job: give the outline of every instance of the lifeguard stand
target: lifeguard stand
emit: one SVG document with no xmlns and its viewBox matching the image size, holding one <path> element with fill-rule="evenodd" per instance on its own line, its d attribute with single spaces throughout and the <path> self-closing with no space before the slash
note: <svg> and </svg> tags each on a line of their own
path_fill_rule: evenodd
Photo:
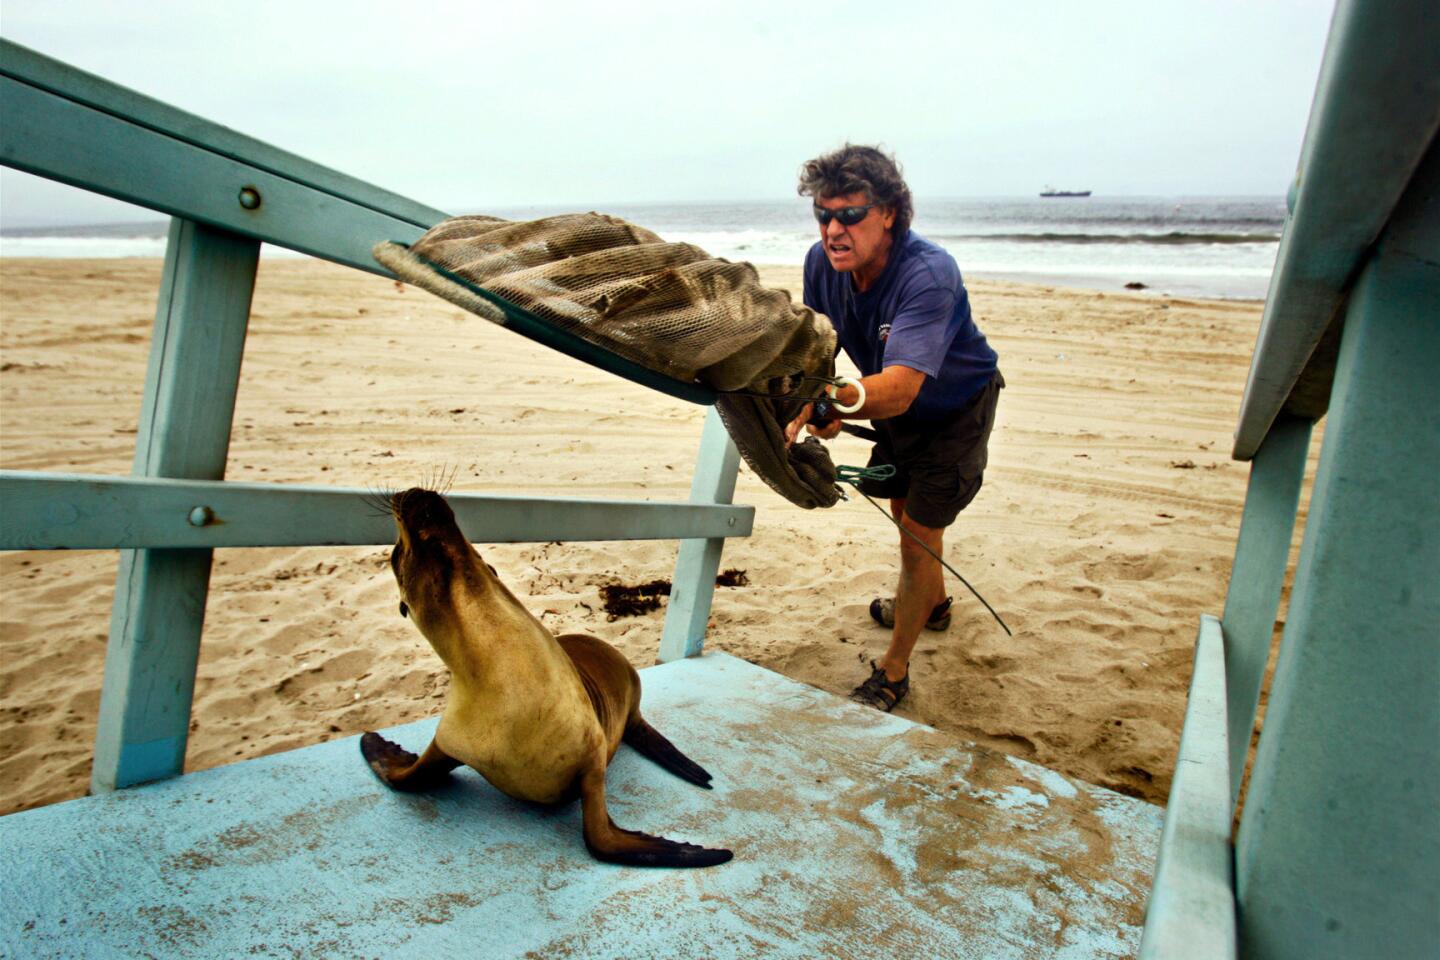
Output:
<svg viewBox="0 0 1440 960">
<path fill-rule="evenodd" d="M 1159 809 L 852 704 L 700 647 L 723 538 L 749 534 L 753 512 L 731 505 L 736 455 L 712 415 L 707 421 L 691 504 L 611 503 L 454 495 L 462 526 L 476 542 L 647 537 L 682 540 L 660 665 L 644 671 L 648 711 L 717 775 L 713 794 L 688 787 L 622 750 L 609 774 L 612 805 L 637 829 L 733 847 L 737 859 L 711 871 L 646 871 L 594 863 L 580 845 L 578 809 L 540 810 L 510 801 L 471 774 L 428 796 L 397 795 L 376 782 L 351 738 L 180 777 L 211 550 L 218 546 L 388 543 L 392 530 L 359 506 L 363 492 L 221 480 L 259 242 L 271 242 L 369 271 L 376 239 L 411 240 L 443 215 L 7 43 L 0 45 L 0 162 L 171 214 L 172 224 L 133 478 L 0 473 L 0 549 L 108 548 L 124 550 L 107 662 L 92 797 L 0 818 L 0 951 L 9 956 L 396 956 L 777 957 L 1111 957 L 1134 953 L 1149 888 L 1142 953 L 1152 957 L 1431 956 L 1440 940 L 1440 642 L 1440 208 L 1440 21 L 1416 3 L 1342 3 L 1337 12 L 1237 436 L 1235 456 L 1255 461 L 1224 617 L 1202 619 L 1190 702 L 1163 837 Z M 1266 722 L 1235 843 L 1230 827 L 1281 589 L 1312 422 L 1331 410 Z M 412 750 L 427 740 L 433 719 L 389 731 Z"/>
<path fill-rule="evenodd" d="M 1142 952 L 1145 957 L 1361 958 L 1440 957 L 1440 375 L 1440 19 L 1431 3 L 1340 2 L 1335 13 L 1235 437 L 1234 458 L 1253 463 L 1223 618 L 1202 619 L 1190 695 Z M 1281 596 L 1313 425 L 1329 412 L 1267 709 L 1238 829 L 1231 832 Z"/>
</svg>

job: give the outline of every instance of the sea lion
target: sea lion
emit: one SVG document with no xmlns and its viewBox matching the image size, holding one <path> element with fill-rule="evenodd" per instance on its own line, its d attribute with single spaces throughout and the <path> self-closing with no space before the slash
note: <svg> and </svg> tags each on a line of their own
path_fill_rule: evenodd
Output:
<svg viewBox="0 0 1440 960">
<path fill-rule="evenodd" d="M 582 634 L 553 635 L 513 596 L 462 533 L 446 500 L 434 491 L 414 487 L 389 498 L 399 534 L 390 561 L 401 594 L 400 614 L 409 616 L 451 671 L 452 680 L 435 738 L 419 758 L 371 731 L 361 736 L 361 753 L 380 779 L 395 789 L 416 790 L 442 783 L 456 766 L 468 764 L 509 797 L 549 804 L 581 799 L 584 841 L 592 855 L 603 861 L 642 866 L 701 867 L 729 861 L 733 853 L 620 829 L 607 815 L 604 785 L 606 770 L 622 739 L 650 759 L 685 780 L 709 790 L 711 775 L 685 756 L 641 717 L 639 676 L 622 654 L 601 640 Z"/>
</svg>

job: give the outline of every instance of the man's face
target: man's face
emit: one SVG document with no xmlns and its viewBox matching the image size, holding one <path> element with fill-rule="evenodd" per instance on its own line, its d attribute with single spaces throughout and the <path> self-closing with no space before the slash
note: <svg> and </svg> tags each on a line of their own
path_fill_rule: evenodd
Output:
<svg viewBox="0 0 1440 960">
<path fill-rule="evenodd" d="M 838 272 L 858 272 L 873 278 L 883 269 L 890 246 L 890 229 L 894 224 L 895 212 L 875 205 L 861 222 L 847 227 L 835 218 L 820 227 L 821 238 L 831 266 Z M 865 193 L 858 192 L 829 198 L 814 198 L 815 206 L 832 211 L 854 206 L 865 206 L 871 202 Z"/>
</svg>

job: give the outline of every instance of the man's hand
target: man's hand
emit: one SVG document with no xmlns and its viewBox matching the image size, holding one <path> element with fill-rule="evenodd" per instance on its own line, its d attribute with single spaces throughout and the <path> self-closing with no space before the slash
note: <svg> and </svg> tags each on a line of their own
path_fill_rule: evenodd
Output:
<svg viewBox="0 0 1440 960">
<path fill-rule="evenodd" d="M 808 424 L 814 405 L 806 403 L 801 409 L 799 413 L 786 427 L 784 432 L 785 444 L 787 448 L 794 443 L 802 428 Z"/>
<path fill-rule="evenodd" d="M 873 420 L 890 418 L 905 413 L 913 402 L 926 380 L 927 375 L 920 371 L 900 364 L 891 364 L 879 374 L 865 377 L 860 381 L 865 391 L 863 408 L 846 416 Z M 795 419 L 785 428 L 786 447 L 794 443 L 803 426 L 813 435 L 826 440 L 839 436 L 841 426 L 838 418 L 819 425 L 811 424 L 812 404 L 806 404 Z M 850 406 L 860 400 L 860 392 L 848 384 L 837 390 L 834 401 Z"/>
<path fill-rule="evenodd" d="M 841 431 L 841 423 L 838 419 L 830 420 L 817 424 L 811 423 L 810 418 L 813 411 L 813 404 L 805 404 L 797 417 L 789 423 L 785 429 L 785 442 L 787 447 L 793 444 L 799 435 L 802 427 L 806 428 L 810 434 L 825 440 L 834 439 Z"/>
</svg>

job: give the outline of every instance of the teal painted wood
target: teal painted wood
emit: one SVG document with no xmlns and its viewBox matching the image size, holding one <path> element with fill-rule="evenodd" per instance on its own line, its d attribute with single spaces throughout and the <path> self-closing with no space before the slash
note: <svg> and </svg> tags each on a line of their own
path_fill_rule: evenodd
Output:
<svg viewBox="0 0 1440 960">
<path fill-rule="evenodd" d="M 1244 956 L 1267 960 L 1433 956 L 1440 937 L 1440 623 L 1440 308 L 1440 148 L 1437 142 L 1350 299 L 1332 399 L 1284 635 L 1236 845 L 1240 933 Z"/>
<path fill-rule="evenodd" d="M 422 234 L 425 227 L 319 190 L 307 184 L 9 78 L 0 75 L 0 163 L 85 189 L 385 276 L 390 274 L 372 259 L 371 248 L 382 239 L 410 243 Z M 252 210 L 241 204 L 241 194 L 246 188 L 256 192 L 261 202 Z"/>
<path fill-rule="evenodd" d="M 1140 934 L 1138 920 L 1162 819 L 1158 808 L 856 704 L 725 655 L 713 653 L 640 671 L 647 719 L 716 777 L 713 790 L 697 790 L 622 745 L 606 776 L 610 813 L 624 827 L 732 848 L 735 860 L 707 871 L 629 868 L 597 863 L 584 851 L 577 803 L 549 809 L 510 801 L 465 768 L 440 789 L 411 794 L 389 791 L 367 770 L 353 737 L 195 773 L 131 790 L 0 817 L 0 954 L 10 957 L 308 958 L 571 957 L 592 960 L 881 957 L 980 960 L 1108 958 L 1133 956 Z M 435 728 L 433 718 L 387 732 L 408 749 L 423 748 Z"/>
<path fill-rule="evenodd" d="M 0 74 L 202 148 L 390 216 L 425 228 L 448 215 L 444 212 L 304 158 L 43 55 L 11 41 L 0 39 Z"/>
<path fill-rule="evenodd" d="M 1237 955 L 1236 922 L 1230 831 L 1232 815 L 1226 721 L 1226 687 L 1225 640 L 1219 619 L 1202 615 L 1186 711 L 1140 950 L 1141 960 L 1226 960 Z"/>
<path fill-rule="evenodd" d="M 1281 414 L 1252 462 L 1246 499 L 1222 620 L 1223 624 L 1232 805 L 1238 797 L 1278 612 L 1313 425 L 1313 421 Z"/>
<path fill-rule="evenodd" d="M 143 476 L 179 476 L 215 480 L 223 478 L 260 243 L 182 219 L 171 224 L 141 413 L 133 472 Z M 210 549 L 122 551 L 107 651 L 92 776 L 93 790 L 107 790 L 181 773 L 211 562 Z"/>
<path fill-rule="evenodd" d="M 91 772 L 91 792 L 98 793 L 177 775 L 183 771 L 196 670 L 212 561 L 211 550 L 139 550 L 120 553 Z"/>
<path fill-rule="evenodd" d="M 1234 457 L 1246 461 L 1255 455 L 1322 336 L 1440 126 L 1440 23 L 1431 0 L 1341 0 L 1336 7 L 1297 173 L 1298 188 L 1294 214 L 1284 231 L 1236 433 Z"/>
<path fill-rule="evenodd" d="M 394 521 L 376 511 L 373 491 L 353 488 L 0 471 L 0 499 L 8 507 L 0 516 L 0 550 L 233 547 L 385 544 L 395 540 Z M 594 500 L 457 493 L 447 495 L 463 530 L 472 541 L 484 543 L 704 538 L 751 535 L 754 519 L 754 507 L 701 503 Z"/>
<path fill-rule="evenodd" d="M 678 554 L 659 652 L 659 660 L 663 662 L 697 655 L 702 649 L 712 603 L 715 584 L 725 540 L 721 536 L 704 539 L 688 539 L 682 542 Z M 726 504 L 732 501 L 738 472 L 738 452 L 715 408 L 707 412 L 691 493 L 691 503 Z"/>
</svg>

